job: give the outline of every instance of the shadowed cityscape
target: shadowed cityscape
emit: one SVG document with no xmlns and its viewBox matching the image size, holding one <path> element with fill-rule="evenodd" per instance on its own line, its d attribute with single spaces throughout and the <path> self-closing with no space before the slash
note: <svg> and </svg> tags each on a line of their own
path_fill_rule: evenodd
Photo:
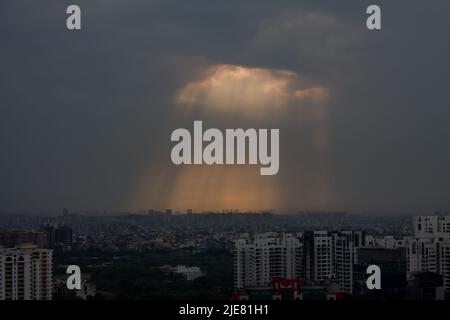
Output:
<svg viewBox="0 0 450 320">
<path fill-rule="evenodd" d="M 156 300 L 182 301 L 231 301 L 235 307 L 244 301 L 296 300 L 301 301 L 450 301 L 450 95 L 448 76 L 450 69 L 450 42 L 448 38 L 450 1 L 437 0 L 430 4 L 417 0 L 378 1 L 372 4 L 357 0 L 259 0 L 237 1 L 201 0 L 79 0 L 41 1 L 1 0 L 0 5 L 0 300 L 115 300 Z M 190 315 L 212 315 L 206 303 Z M 190 311 L 187 304 L 177 315 Z"/>
<path fill-rule="evenodd" d="M 352 300 L 365 299 L 388 300 L 443 300 L 450 297 L 450 215 L 437 214 L 433 216 L 389 215 L 361 215 L 342 212 L 305 212 L 287 215 L 274 215 L 270 212 L 252 213 L 224 212 L 199 214 L 191 211 L 175 214 L 169 208 L 163 212 L 151 210 L 144 214 L 114 214 L 98 216 L 72 213 L 66 208 L 61 216 L 0 215 L 0 222 L 0 263 L 2 276 L 0 299 L 102 299 L 134 299 L 291 300 Z M 82 270 L 82 290 L 67 290 L 67 266 L 77 264 Z M 367 267 L 374 264 L 382 269 L 382 290 L 367 290 Z M 25 257 L 23 262 L 15 257 Z"/>
</svg>

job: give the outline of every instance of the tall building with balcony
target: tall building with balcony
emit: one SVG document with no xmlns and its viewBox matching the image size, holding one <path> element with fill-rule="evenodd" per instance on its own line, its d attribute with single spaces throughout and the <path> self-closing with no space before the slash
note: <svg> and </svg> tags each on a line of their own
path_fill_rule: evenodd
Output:
<svg viewBox="0 0 450 320">
<path fill-rule="evenodd" d="M 234 263 L 234 269 L 235 289 L 267 285 L 274 279 L 303 279 L 318 282 L 332 280 L 336 280 L 343 292 L 352 293 L 353 287 L 353 265 L 356 260 L 356 248 L 364 246 L 364 236 L 363 232 L 346 231 L 340 232 L 318 231 L 310 231 L 305 233 L 291 234 L 282 234 L 272 233 L 256 234 L 252 236 L 246 235 L 235 242 Z"/>
<path fill-rule="evenodd" d="M 52 251 L 47 249 L 40 249 L 33 245 L 22 245 L 15 248 L 0 249 L 0 300 L 51 300 L 52 296 Z"/>
<path fill-rule="evenodd" d="M 415 237 L 420 238 L 427 238 L 446 237 L 450 237 L 450 216 L 415 216 L 414 219 L 414 227 Z"/>
<path fill-rule="evenodd" d="M 272 279 L 282 278 L 283 279 L 292 279 L 301 278 L 303 275 L 302 260 L 303 262 L 303 246 L 299 238 L 291 234 L 283 234 L 280 236 L 276 233 L 253 234 L 253 237 L 246 235 L 235 241 L 234 262 L 234 284 L 235 288 L 239 288 L 265 286 L 271 283 Z"/>
<path fill-rule="evenodd" d="M 407 238 L 405 242 L 405 246 L 407 250 L 408 261 L 408 272 L 411 273 L 421 271 L 425 271 L 437 273 L 443 276 L 444 287 L 447 295 L 450 296 L 450 216 L 418 216 L 414 218 L 414 237 Z"/>
<path fill-rule="evenodd" d="M 305 249 L 304 258 L 304 264 L 305 280 L 321 281 L 333 279 L 337 281 L 341 290 L 347 293 L 352 293 L 353 287 L 353 266 L 357 261 L 356 249 L 365 246 L 365 236 L 363 232 L 355 231 L 329 232 L 331 231 L 312 231 L 303 233 L 303 241 Z"/>
</svg>

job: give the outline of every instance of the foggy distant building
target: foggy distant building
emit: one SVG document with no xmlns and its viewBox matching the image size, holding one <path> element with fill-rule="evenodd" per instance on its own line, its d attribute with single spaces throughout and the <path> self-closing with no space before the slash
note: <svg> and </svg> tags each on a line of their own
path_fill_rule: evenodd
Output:
<svg viewBox="0 0 450 320">
<path fill-rule="evenodd" d="M 71 246 L 73 241 L 73 236 L 71 227 L 63 226 L 61 227 L 57 228 L 55 232 L 55 237 L 56 243 L 59 243 L 67 246 Z"/>
<path fill-rule="evenodd" d="M 9 248 L 13 248 L 20 245 L 25 244 L 32 244 L 40 248 L 44 248 L 46 245 L 46 237 L 44 232 L 25 230 L 0 230 L 0 247 Z"/>
<path fill-rule="evenodd" d="M 196 279 L 204 275 L 200 268 L 196 266 L 192 267 L 188 267 L 184 265 L 178 265 L 172 269 L 172 272 L 177 276 L 187 281 L 191 281 Z"/>
<path fill-rule="evenodd" d="M 66 226 L 54 227 L 56 226 L 47 226 L 43 228 L 43 229 L 46 234 L 48 248 L 53 248 L 70 249 L 72 245 L 73 241 L 73 233 L 71 228 Z"/>
</svg>

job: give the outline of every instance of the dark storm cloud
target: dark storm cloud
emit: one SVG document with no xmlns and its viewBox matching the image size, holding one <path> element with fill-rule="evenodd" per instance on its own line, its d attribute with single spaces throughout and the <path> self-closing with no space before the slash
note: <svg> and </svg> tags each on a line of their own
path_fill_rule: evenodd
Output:
<svg viewBox="0 0 450 320">
<path fill-rule="evenodd" d="M 282 130 L 280 184 L 283 195 L 281 209 L 306 209 L 311 208 L 383 211 L 443 209 L 449 206 L 450 180 L 450 143 L 448 74 L 450 70 L 448 33 L 450 22 L 446 15 L 450 8 L 448 1 L 436 1 L 427 5 L 422 1 L 380 1 L 383 11 L 383 32 L 371 32 L 365 29 L 365 9 L 368 4 L 363 1 L 126 1 L 113 0 L 77 1 L 83 11 L 83 31 L 71 33 L 65 29 L 65 8 L 73 2 L 5 0 L 0 5 L 0 211 L 56 210 L 65 206 L 78 209 L 115 210 L 127 203 L 144 171 L 169 165 L 169 135 L 174 128 L 191 125 L 193 119 L 179 118 L 173 106 L 175 93 L 188 82 L 202 77 L 204 70 L 213 64 L 227 64 L 258 68 L 289 70 L 329 89 L 331 93 L 326 124 L 328 143 L 326 156 L 319 157 L 312 149 L 309 137 L 315 129 L 308 124 L 285 118 L 279 124 Z M 317 176 L 323 176 L 332 195 L 325 201 L 315 197 L 325 186 L 315 184 Z M 169 173 L 160 189 L 161 196 L 170 191 L 173 174 Z M 232 119 L 211 120 L 211 126 L 232 123 Z M 249 127 L 251 123 L 239 120 L 235 126 Z M 269 127 L 274 125 L 265 121 L 256 124 Z"/>
</svg>

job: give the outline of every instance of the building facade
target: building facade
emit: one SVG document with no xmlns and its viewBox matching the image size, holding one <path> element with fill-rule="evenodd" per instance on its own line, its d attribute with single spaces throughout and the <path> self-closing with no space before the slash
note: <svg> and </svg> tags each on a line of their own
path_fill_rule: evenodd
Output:
<svg viewBox="0 0 450 320">
<path fill-rule="evenodd" d="M 235 288 L 239 288 L 265 286 L 270 283 L 274 278 L 292 279 L 301 278 L 303 275 L 303 268 L 302 264 L 303 258 L 303 246 L 298 236 L 290 234 L 283 234 L 280 236 L 276 233 L 265 233 L 263 234 L 256 234 L 252 237 L 246 235 L 239 239 L 235 242 L 234 261 L 234 284 Z"/>
<path fill-rule="evenodd" d="M 414 237 L 406 239 L 405 244 L 408 256 L 408 273 L 422 271 L 434 272 L 443 276 L 444 287 L 447 295 L 450 295 L 450 216 L 418 216 L 414 218 Z"/>
<path fill-rule="evenodd" d="M 261 286 L 266 286 L 274 279 L 302 279 L 317 282 L 335 280 L 339 285 L 341 291 L 352 294 L 353 286 L 353 265 L 356 260 L 356 249 L 365 244 L 363 232 L 346 231 L 340 232 L 318 231 L 310 231 L 305 233 L 291 234 L 284 233 L 282 234 L 272 233 L 256 234 L 252 236 L 246 235 L 235 241 L 234 264 L 234 284 L 236 289 Z"/>
<path fill-rule="evenodd" d="M 31 245 L 23 245 L 15 248 L 0 249 L 0 300 L 51 300 L 52 296 L 52 251 L 47 249 L 41 249 Z"/>
</svg>

